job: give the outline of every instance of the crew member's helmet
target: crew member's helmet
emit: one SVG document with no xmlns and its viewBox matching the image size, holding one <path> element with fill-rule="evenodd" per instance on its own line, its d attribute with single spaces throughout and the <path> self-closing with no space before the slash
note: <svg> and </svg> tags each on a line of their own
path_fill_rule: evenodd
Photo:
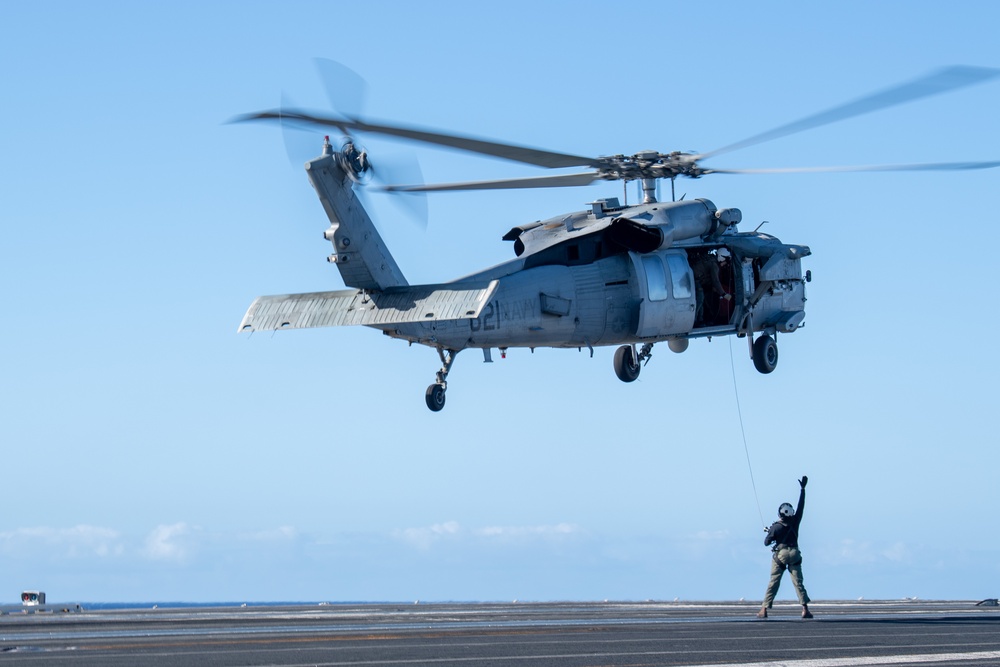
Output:
<svg viewBox="0 0 1000 667">
<path fill-rule="evenodd" d="M 781 518 L 788 518 L 794 516 L 795 512 L 793 506 L 789 503 L 786 502 L 781 504 L 778 509 L 778 513 Z"/>
<path fill-rule="evenodd" d="M 719 248 L 716 254 L 717 256 L 717 260 L 721 263 L 726 261 L 730 259 L 730 253 L 728 249 L 724 248 Z"/>
</svg>

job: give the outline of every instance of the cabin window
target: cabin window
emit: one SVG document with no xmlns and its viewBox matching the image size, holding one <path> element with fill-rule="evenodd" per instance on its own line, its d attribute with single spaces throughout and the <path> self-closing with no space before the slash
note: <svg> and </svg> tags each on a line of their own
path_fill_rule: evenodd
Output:
<svg viewBox="0 0 1000 667">
<path fill-rule="evenodd" d="M 658 255 L 643 255 L 641 257 L 644 270 L 646 275 L 647 287 L 647 296 L 650 301 L 661 301 L 667 299 L 669 295 L 668 293 L 666 272 Z"/>
<path fill-rule="evenodd" d="M 686 261 L 681 255 L 667 255 L 666 258 L 670 272 L 672 281 L 673 297 L 676 299 L 689 299 L 692 295 L 692 274 Z"/>
</svg>

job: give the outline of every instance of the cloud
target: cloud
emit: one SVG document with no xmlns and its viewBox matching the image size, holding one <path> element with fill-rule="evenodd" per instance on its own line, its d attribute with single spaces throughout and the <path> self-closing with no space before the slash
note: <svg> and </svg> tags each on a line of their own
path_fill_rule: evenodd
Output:
<svg viewBox="0 0 1000 667">
<path fill-rule="evenodd" d="M 886 545 L 878 545 L 865 541 L 857 541 L 850 538 L 846 538 L 841 540 L 837 548 L 828 555 L 827 560 L 835 564 L 872 564 L 887 561 L 893 563 L 909 562 L 912 558 L 911 549 L 905 543 L 897 542 Z"/>
<path fill-rule="evenodd" d="M 142 552 L 148 559 L 167 561 L 184 561 L 190 554 L 190 542 L 187 538 L 190 532 L 186 523 L 182 522 L 169 525 L 159 525 L 147 536 Z"/>
<path fill-rule="evenodd" d="M 263 548 L 280 547 L 300 541 L 303 537 L 296 528 L 287 525 L 269 529 L 265 528 L 244 533 L 212 532 L 193 527 L 185 522 L 158 525 L 145 534 L 127 534 L 112 528 L 83 524 L 67 528 L 40 526 L 19 528 L 0 532 L 0 553 L 8 558 L 23 558 L 35 561 L 52 561 L 66 559 L 119 559 L 120 563 L 129 558 L 140 558 L 145 560 L 185 562 L 202 550 L 224 550 L 228 548 Z"/>
<path fill-rule="evenodd" d="M 253 542 L 278 542 L 295 540 L 299 535 L 298 530 L 291 526 L 281 526 L 274 529 L 267 529 L 241 535 L 242 539 Z"/>
<path fill-rule="evenodd" d="M 880 553 L 883 558 L 895 562 L 903 562 L 911 560 L 911 554 L 909 549 L 903 542 L 897 542 L 884 548 L 883 548 Z"/>
<path fill-rule="evenodd" d="M 526 526 L 494 526 L 482 528 L 474 531 L 475 535 L 486 539 L 510 541 L 521 540 L 529 540 L 539 538 L 545 539 L 560 538 L 579 533 L 579 529 L 574 525 L 566 523 L 561 523 L 554 525 Z"/>
<path fill-rule="evenodd" d="M 461 527 L 456 521 L 449 521 L 441 524 L 435 524 L 429 527 L 415 528 L 410 528 L 395 532 L 394 536 L 420 549 L 424 550 L 428 549 L 436 542 L 443 538 L 457 536 L 461 531 Z"/>
<path fill-rule="evenodd" d="M 33 527 L 0 532 L 0 550 L 9 554 L 34 554 L 40 551 L 49 556 L 76 558 L 97 556 L 103 558 L 121 556 L 125 550 L 120 533 L 114 529 L 82 524 L 69 528 Z"/>
<path fill-rule="evenodd" d="M 727 542 L 731 540 L 731 533 L 727 530 L 713 530 L 715 531 L 702 530 L 695 533 L 693 539 L 697 542 L 706 542 L 710 543 Z"/>
<path fill-rule="evenodd" d="M 849 538 L 841 540 L 835 551 L 831 553 L 830 558 L 833 562 L 858 564 L 863 563 L 871 563 L 877 560 L 874 550 L 869 542 L 858 542 Z"/>
<path fill-rule="evenodd" d="M 449 521 L 425 527 L 411 528 L 396 531 L 393 536 L 423 551 L 444 540 L 461 541 L 472 544 L 523 543 L 543 540 L 548 541 L 565 538 L 580 533 L 579 528 L 573 524 L 563 523 L 552 525 L 522 526 L 490 526 L 473 529 L 463 529 L 457 521 Z"/>
</svg>

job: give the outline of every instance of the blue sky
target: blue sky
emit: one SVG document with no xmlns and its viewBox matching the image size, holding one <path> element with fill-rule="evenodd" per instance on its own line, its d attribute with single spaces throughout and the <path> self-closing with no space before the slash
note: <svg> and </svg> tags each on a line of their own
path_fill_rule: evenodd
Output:
<svg viewBox="0 0 1000 667">
<path fill-rule="evenodd" d="M 996 67 L 997 5 L 988 2 L 820 3 L 511 2 L 492 4 L 375 2 L 2 3 L 0 33 L 4 104 L 0 105 L 0 275 L 7 299 L 0 331 L 0 430 L 8 484 L 0 528 L 0 599 L 36 587 L 55 600 L 358 600 L 761 599 L 769 568 L 762 530 L 805 473 L 812 479 L 802 538 L 806 584 L 815 599 L 910 597 L 976 599 L 998 595 L 1000 539 L 995 533 L 997 325 L 995 196 L 1000 172 L 722 176 L 678 182 L 678 192 L 742 209 L 744 224 L 811 247 L 806 328 L 780 339 L 780 367 L 768 377 L 754 371 L 743 340 L 697 341 L 681 356 L 659 348 L 636 384 L 621 384 L 611 369 L 613 351 L 514 350 L 488 367 L 476 351 L 458 355 L 444 412 L 430 414 L 422 398 L 439 365 L 436 354 L 360 328 L 238 336 L 236 326 L 255 295 L 342 288 L 321 235 L 328 224 L 300 166 L 290 164 L 277 128 L 224 123 L 234 115 L 278 106 L 283 92 L 304 107 L 325 104 L 311 59 L 334 58 L 366 77 L 369 117 L 582 155 L 713 149 L 951 64 Z M 1000 159 L 1000 83 L 990 83 L 741 150 L 712 160 L 717 167 L 772 167 Z M 410 282 L 441 282 L 508 259 L 513 251 L 500 237 L 513 226 L 575 210 L 621 187 L 603 184 L 573 190 L 434 194 L 426 231 L 408 222 L 391 203 L 372 196 L 371 210 Z M 529 176 L 531 167 L 371 138 L 371 156 L 413 154 L 428 182 Z M 734 388 L 738 390 L 756 494 L 744 450 Z"/>
</svg>

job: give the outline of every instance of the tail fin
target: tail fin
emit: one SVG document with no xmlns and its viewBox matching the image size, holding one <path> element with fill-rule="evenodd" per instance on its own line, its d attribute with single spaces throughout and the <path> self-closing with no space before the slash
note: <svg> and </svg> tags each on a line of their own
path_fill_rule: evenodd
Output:
<svg viewBox="0 0 1000 667">
<path fill-rule="evenodd" d="M 340 153 L 334 152 L 327 141 L 322 156 L 306 163 L 307 174 L 331 223 L 324 236 L 334 245 L 334 251 L 328 260 L 336 264 L 347 286 L 368 290 L 379 290 L 408 284 L 402 273 L 353 189 L 354 181 L 346 169 Z"/>
</svg>

